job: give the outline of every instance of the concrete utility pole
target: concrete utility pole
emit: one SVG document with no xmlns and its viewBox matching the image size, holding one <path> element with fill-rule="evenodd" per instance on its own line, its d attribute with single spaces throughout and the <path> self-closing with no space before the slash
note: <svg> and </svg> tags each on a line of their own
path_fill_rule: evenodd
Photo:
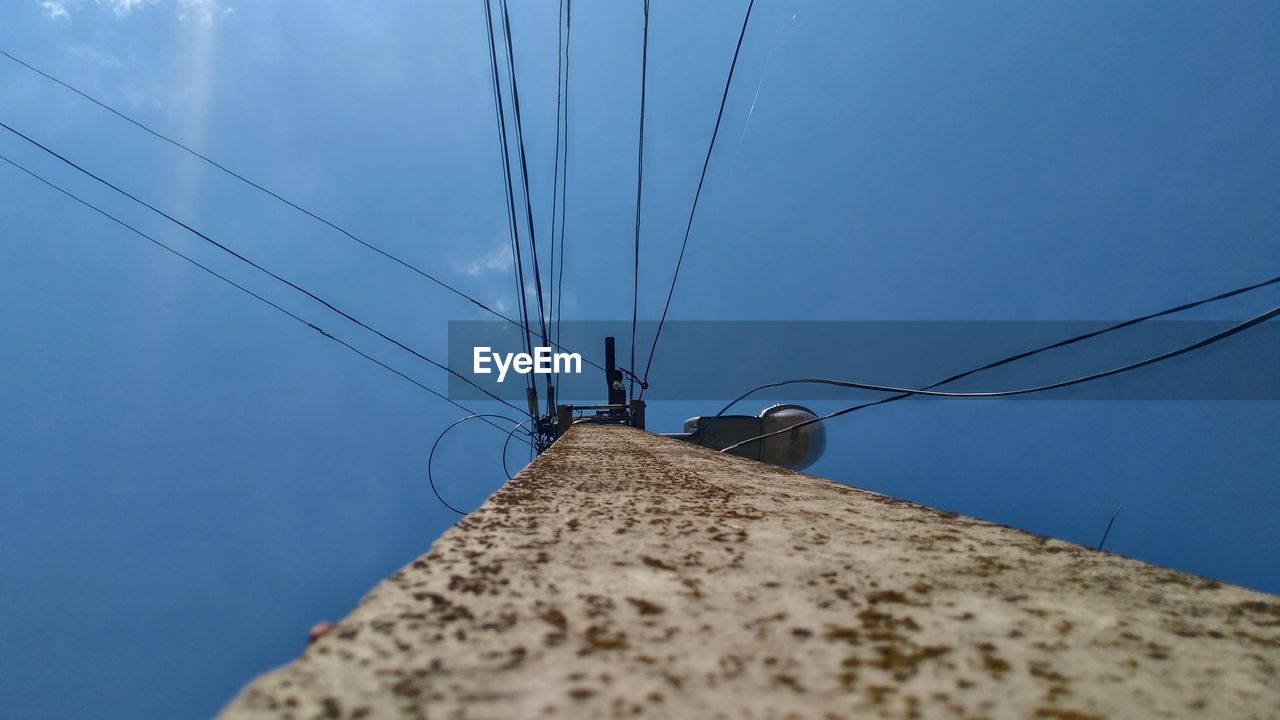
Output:
<svg viewBox="0 0 1280 720">
<path fill-rule="evenodd" d="M 376 587 L 352 612 L 292 663 L 252 681 L 222 713 L 224 718 L 536 718 L 543 717 L 810 718 L 1280 718 L 1280 598 L 860 490 L 619 426 L 579 425 L 433 545 L 430 551 Z"/>
</svg>

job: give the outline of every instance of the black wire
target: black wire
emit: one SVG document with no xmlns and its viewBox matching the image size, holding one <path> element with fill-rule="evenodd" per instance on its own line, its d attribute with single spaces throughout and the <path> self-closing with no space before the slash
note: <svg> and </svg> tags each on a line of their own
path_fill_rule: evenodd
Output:
<svg viewBox="0 0 1280 720">
<path fill-rule="evenodd" d="M 917 395 L 958 398 L 995 398 L 1034 393 L 1076 385 L 1131 371 L 1185 354 L 1210 345 L 1280 315 L 1279 306 L 1250 319 L 1191 344 L 1147 359 L 1104 371 L 1044 385 L 1009 390 L 976 392 L 952 392 L 938 391 L 925 388 L 913 389 L 825 378 L 801 378 L 765 384 L 751 391 L 792 384 L 807 383 L 825 384 L 870 391 L 900 393 L 905 396 Z M 793 430 L 856 410 L 859 405 L 835 412 L 823 417 L 800 422 L 786 428 L 751 438 L 725 448 L 721 452 Z"/>
<path fill-rule="evenodd" d="M 567 207 L 567 184 L 569 160 L 570 77 L 572 0 L 566 0 L 564 43 L 564 170 L 561 176 L 561 188 L 560 199 L 561 205 L 559 238 L 560 248 L 560 263 L 553 291 L 554 297 L 553 305 L 555 312 L 555 343 L 558 347 L 561 337 L 561 321 L 563 305 L 564 268 L 566 263 L 565 246 L 565 238 Z M 557 374 L 557 388 L 560 379 Z"/>
<path fill-rule="evenodd" d="M 536 233 L 531 200 L 531 190 L 528 173 L 527 159 L 522 128 L 522 119 L 510 19 L 506 0 L 500 0 L 503 14 L 503 29 L 507 52 L 507 60 L 512 98 L 513 112 L 523 188 L 525 210 L 532 258 L 541 332 L 544 344 L 547 344 L 547 333 L 536 239 Z"/>
<path fill-rule="evenodd" d="M 1121 503 L 1116 509 L 1110 519 L 1102 537 L 1096 549 L 1101 551 L 1117 516 L 1118 516 L 1123 507 Z"/>
<path fill-rule="evenodd" d="M 461 374 L 400 342 L 340 309 L 317 295 L 269 270 L 209 236 L 84 168 L 62 155 L 6 124 L 0 120 L 0 127 L 14 134 L 85 175 L 190 232 L 235 258 L 251 266 L 278 281 L 304 294 L 334 312 L 432 365 L 460 379 L 494 399 L 514 409 L 520 409 Z"/>
<path fill-rule="evenodd" d="M 633 268 L 633 313 L 631 329 L 630 368 L 636 368 L 636 335 L 638 316 L 638 299 L 643 175 L 644 165 L 644 142 L 647 75 L 647 56 L 649 25 L 649 0 L 643 0 L 643 11 L 642 70 L 641 77 L 640 110 L 637 157 L 637 175 L 635 221 Z M 633 378 L 629 383 L 628 397 L 634 397 L 635 382 Z"/>
<path fill-rule="evenodd" d="M 525 209 L 537 300 L 539 324 L 543 346 L 549 344 L 543 286 L 541 281 L 540 260 L 536 242 L 536 232 L 531 195 L 531 185 L 529 179 L 527 157 L 522 126 L 522 118 L 511 26 L 507 0 L 501 0 L 504 34 L 506 44 L 513 112 L 520 163 Z M 553 394 L 551 378 L 549 374 L 545 378 L 547 393 L 546 398 L 549 404 Z M 549 413 L 553 413 L 555 409 L 549 407 Z"/>
<path fill-rule="evenodd" d="M 564 52 L 564 26 L 565 0 L 560 0 L 559 14 L 557 20 L 558 39 L 557 52 L 557 83 L 555 152 L 554 156 L 552 208 L 550 230 L 550 259 L 548 305 L 548 321 L 551 325 L 551 333 L 553 337 L 558 330 L 554 324 L 556 295 L 556 284 L 557 221 L 559 206 L 559 197 L 561 166 L 562 114 L 565 79 L 563 70 Z M 555 393 L 548 392 L 547 400 L 548 414 L 555 414 Z M 559 389 L 559 373 L 548 379 L 550 388 Z"/>
<path fill-rule="evenodd" d="M 433 444 L 429 453 L 427 468 L 428 479 L 431 490 L 439 502 L 449 509 L 464 517 L 467 513 L 455 507 L 442 497 L 435 484 L 432 469 L 434 454 L 439 444 L 446 434 L 455 427 L 468 421 L 476 419 L 497 418 L 504 419 L 510 422 L 517 423 L 508 436 L 508 440 L 520 428 L 523 423 L 499 414 L 487 413 L 474 414 L 473 413 L 450 424 L 439 434 Z M 506 473 L 505 455 L 505 444 L 503 462 Z M 510 473 L 506 472 L 510 480 Z"/>
<path fill-rule="evenodd" d="M 154 129 L 74 86 L 28 63 L 1 48 L 0 54 L 11 61 L 59 85 L 153 136 L 197 158 L 233 178 L 242 182 L 340 233 L 344 236 L 431 281 L 496 317 L 518 327 L 523 327 L 520 322 L 492 308 L 413 264 L 378 247 L 331 221 L 212 159 L 177 140 Z M 584 358 L 588 364 L 603 369 L 601 365 Z"/>
<path fill-rule="evenodd" d="M 558 218 L 561 159 L 562 119 L 564 84 L 563 62 L 564 58 L 564 24 L 565 0 L 560 0 L 558 22 L 556 119 L 555 134 L 555 149 L 554 153 L 550 233 L 550 258 L 549 281 L 550 285 L 548 319 L 554 318 L 555 310 L 555 298 L 557 217 Z M 556 330 L 552 324 L 552 335 Z"/>
<path fill-rule="evenodd" d="M 516 431 L 522 428 L 525 423 L 530 422 L 526 420 L 515 426 L 508 434 L 506 439 L 503 444 L 502 457 L 503 468 L 508 480 L 512 480 L 512 475 L 507 465 L 507 453 L 510 441 L 513 439 Z M 526 440 L 526 444 L 533 448 L 533 443 Z M 532 436 L 532 433 L 526 432 L 526 435 Z"/>
<path fill-rule="evenodd" d="M 466 412 L 473 414 L 472 410 L 402 372 L 371 356 L 289 310 L 224 276 L 205 265 L 147 234 L 131 225 L 39 175 L 5 156 L 0 155 L 0 159 L 38 181 L 181 259 L 193 265 L 201 270 L 308 327 L 371 362 L 395 374 L 420 388 Z"/>
<path fill-rule="evenodd" d="M 505 120 L 506 116 L 502 97 L 493 26 L 493 19 L 490 0 L 485 0 L 486 25 L 501 156 L 508 213 L 508 220 L 514 266 L 513 271 L 516 287 L 516 298 L 521 312 L 523 336 L 526 352 L 532 355 L 533 351 L 524 276 L 524 267 L 520 245 L 513 184 L 510 162 L 510 152 Z M 531 390 L 535 387 L 533 376 L 526 376 L 526 387 Z M 535 414 L 529 412 L 531 420 Z"/>
<path fill-rule="evenodd" d="M 561 148 L 568 145 L 563 120 L 567 120 L 564 108 L 567 80 L 564 71 L 564 15 L 566 11 L 566 0 L 561 0 L 556 25 L 556 159 L 552 176 L 552 223 L 550 227 L 552 242 L 552 261 L 548 275 L 550 290 L 548 296 L 547 317 L 553 339 L 559 337 L 559 329 L 556 324 L 556 285 L 557 221 L 561 207 Z M 559 373 L 555 373 L 553 383 L 559 392 Z M 568 173 L 568 168 L 564 166 L 564 173 Z"/>
<path fill-rule="evenodd" d="M 365 247 L 435 283 L 445 289 L 467 300 L 483 310 L 514 324 L 518 323 L 467 294 L 414 265 L 358 237 L 351 232 L 288 199 L 182 143 L 151 128 L 64 81 L 33 66 L 0 48 L 0 55 L 71 91 L 153 136 L 182 150 L 236 179 L 262 192 L 338 232 Z"/>
<path fill-rule="evenodd" d="M 928 385 L 923 389 L 932 389 L 962 379 L 971 375 L 1018 361 L 1042 353 L 1123 329 L 1150 320 L 1187 311 L 1206 304 L 1217 302 L 1259 289 L 1280 283 L 1280 275 L 1263 281 L 1140 316 L 1072 337 L 997 360 L 990 363 L 954 374 Z M 865 408 L 897 401 L 910 397 L 916 393 L 903 393 L 838 411 L 822 419 L 827 419 Z M 762 388 L 754 388 L 723 407 L 713 418 L 700 425 L 694 432 L 699 432 L 737 403 Z"/>
<path fill-rule="evenodd" d="M 688 242 L 699 199 L 705 180 L 709 164 L 721 124 L 734 72 L 754 4 L 754 0 L 750 0 L 744 18 L 735 50 L 727 76 L 717 117 L 693 200 L 686 229 L 669 291 L 648 357 L 643 378 L 646 382 L 650 371 L 658 342 L 669 310 Z M 643 387 L 640 395 L 643 397 Z"/>
<path fill-rule="evenodd" d="M 516 286 L 516 298 L 521 310 L 522 327 L 526 351 L 531 353 L 533 345 L 529 335 L 531 331 L 528 317 L 526 297 L 524 292 L 523 263 L 519 242 L 518 222 L 516 216 L 514 189 L 510 164 L 510 153 L 505 120 L 505 113 L 496 53 L 496 43 L 493 31 L 493 21 L 490 0 L 485 0 L 486 26 L 495 103 L 496 119 L 504 180 L 505 198 L 507 203 L 509 232 L 512 245 L 513 264 Z"/>
</svg>

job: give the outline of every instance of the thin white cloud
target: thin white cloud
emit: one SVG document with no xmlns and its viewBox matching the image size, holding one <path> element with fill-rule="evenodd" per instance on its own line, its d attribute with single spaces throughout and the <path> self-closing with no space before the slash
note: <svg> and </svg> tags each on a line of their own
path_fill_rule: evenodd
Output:
<svg viewBox="0 0 1280 720">
<path fill-rule="evenodd" d="M 206 24 L 212 24 L 217 18 L 231 15 L 235 11 L 230 7 L 223 7 L 218 0 L 177 0 L 177 17 L 181 20 L 193 19 Z"/>
<path fill-rule="evenodd" d="M 127 17 L 135 11 L 147 7 L 168 4 L 173 4 L 175 14 L 180 21 L 191 21 L 212 24 L 216 19 L 229 16 L 234 12 L 232 8 L 224 5 L 222 0 L 36 0 L 41 7 L 51 19 L 68 19 L 71 15 L 72 11 L 91 3 L 96 6 L 109 8 L 117 17 Z"/>
<path fill-rule="evenodd" d="M 38 0 L 39 5 L 45 10 L 49 18 L 56 20 L 59 19 L 65 19 L 69 17 L 69 13 L 64 3 L 59 0 Z"/>
<path fill-rule="evenodd" d="M 511 250 L 509 246 L 499 246 L 496 250 L 483 254 L 466 264 L 461 270 L 469 276 L 477 276 L 487 272 L 510 272 L 514 266 L 511 256 Z"/>
<path fill-rule="evenodd" d="M 103 67 L 110 68 L 119 68 L 123 66 L 122 61 L 114 55 L 100 51 L 87 45 L 79 45 L 69 48 L 69 53 L 73 56 L 91 61 Z"/>
<path fill-rule="evenodd" d="M 132 12 L 135 8 L 140 7 L 146 4 L 155 4 L 159 0 L 105 0 L 110 5 L 117 16 L 125 16 Z M 104 0 L 98 0 L 101 5 Z"/>
</svg>

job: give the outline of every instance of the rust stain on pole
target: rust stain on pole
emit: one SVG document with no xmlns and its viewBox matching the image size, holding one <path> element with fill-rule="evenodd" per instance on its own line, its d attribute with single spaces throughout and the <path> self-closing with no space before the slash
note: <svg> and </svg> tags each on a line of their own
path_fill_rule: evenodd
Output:
<svg viewBox="0 0 1280 720">
<path fill-rule="evenodd" d="M 704 718 L 981 717 L 997 718 L 1280 717 L 1280 598 L 736 458 L 622 427 L 578 426 L 433 545 L 429 552 L 378 585 L 351 613 L 289 665 L 254 679 L 224 711 L 223 718 L 378 718 L 695 717 Z"/>
</svg>

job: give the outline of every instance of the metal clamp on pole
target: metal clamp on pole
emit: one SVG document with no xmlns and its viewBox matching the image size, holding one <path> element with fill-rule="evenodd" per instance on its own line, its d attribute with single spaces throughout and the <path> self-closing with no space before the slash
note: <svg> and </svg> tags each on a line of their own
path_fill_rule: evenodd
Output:
<svg viewBox="0 0 1280 720">
<path fill-rule="evenodd" d="M 594 405 L 582 405 L 562 404 L 557 406 L 554 432 L 556 438 L 561 437 L 572 424 L 579 422 L 628 425 L 641 430 L 645 429 L 645 401 L 634 398 L 628 401 L 624 378 L 630 373 L 616 366 L 616 344 L 615 337 L 605 337 L 605 365 L 604 369 L 608 402 L 604 404 Z M 575 412 L 594 411 L 592 415 L 581 415 L 575 419 Z"/>
</svg>

